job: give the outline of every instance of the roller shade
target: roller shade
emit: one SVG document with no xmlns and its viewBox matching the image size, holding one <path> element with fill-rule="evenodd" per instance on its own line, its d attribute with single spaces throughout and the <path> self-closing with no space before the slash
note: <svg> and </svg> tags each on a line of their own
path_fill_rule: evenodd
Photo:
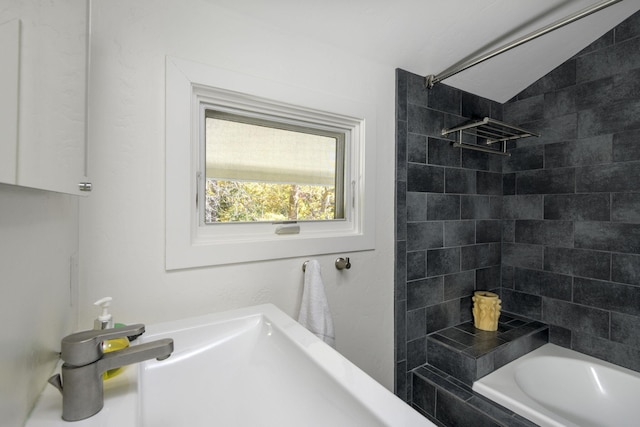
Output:
<svg viewBox="0 0 640 427">
<path fill-rule="evenodd" d="M 206 175 L 208 179 L 228 180 L 332 186 L 336 185 L 336 163 L 342 139 L 340 135 L 321 135 L 313 134 L 301 127 L 289 126 L 289 129 L 276 128 L 263 124 L 248 123 L 216 117 L 206 117 Z"/>
</svg>

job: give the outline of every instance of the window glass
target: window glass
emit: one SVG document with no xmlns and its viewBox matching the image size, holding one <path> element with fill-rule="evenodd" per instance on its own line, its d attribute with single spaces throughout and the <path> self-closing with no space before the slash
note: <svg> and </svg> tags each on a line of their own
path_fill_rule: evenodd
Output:
<svg viewBox="0 0 640 427">
<path fill-rule="evenodd" d="M 205 190 L 204 223 L 310 221 L 344 219 L 344 159 L 345 131 L 319 129 L 292 123 L 285 123 L 262 117 L 252 117 L 209 109 L 205 109 Z"/>
</svg>

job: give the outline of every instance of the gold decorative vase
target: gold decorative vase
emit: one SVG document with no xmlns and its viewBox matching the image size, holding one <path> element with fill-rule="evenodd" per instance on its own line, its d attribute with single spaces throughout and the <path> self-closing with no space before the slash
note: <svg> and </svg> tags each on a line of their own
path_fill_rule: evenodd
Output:
<svg viewBox="0 0 640 427">
<path fill-rule="evenodd" d="M 474 326 L 478 329 L 486 331 L 496 331 L 500 314 L 501 306 L 501 300 L 499 299 L 497 294 L 486 291 L 475 291 L 472 299 L 474 303 L 472 312 L 474 317 Z"/>
</svg>

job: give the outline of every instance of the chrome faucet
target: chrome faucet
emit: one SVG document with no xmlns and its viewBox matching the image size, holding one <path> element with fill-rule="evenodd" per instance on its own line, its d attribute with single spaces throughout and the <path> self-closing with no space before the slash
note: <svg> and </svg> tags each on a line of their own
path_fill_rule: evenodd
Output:
<svg viewBox="0 0 640 427">
<path fill-rule="evenodd" d="M 67 421 L 76 421 L 91 417 L 100 411 L 104 406 L 103 383 L 103 372 L 154 358 L 163 360 L 169 357 L 173 351 L 173 339 L 162 339 L 129 347 L 124 349 L 103 354 L 102 342 L 107 340 L 142 334 L 145 330 L 143 323 L 123 327 L 99 330 L 89 330 L 76 333 L 64 337 L 61 342 L 61 358 L 64 362 L 61 369 L 61 373 L 50 377 L 49 382 L 61 391 L 63 398 L 63 405 L 62 418 Z"/>
</svg>

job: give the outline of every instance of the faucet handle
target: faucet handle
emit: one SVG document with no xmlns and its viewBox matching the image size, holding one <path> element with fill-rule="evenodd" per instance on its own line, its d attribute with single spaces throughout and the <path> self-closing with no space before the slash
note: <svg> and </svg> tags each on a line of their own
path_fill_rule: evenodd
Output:
<svg viewBox="0 0 640 427">
<path fill-rule="evenodd" d="M 145 330 L 144 324 L 135 324 L 122 327 L 97 330 L 88 330 L 75 333 L 64 337 L 61 342 L 61 357 L 64 362 L 70 365 L 77 366 L 83 366 L 96 361 L 102 357 L 103 353 L 101 343 L 106 340 L 119 338 L 142 334 Z"/>
</svg>

